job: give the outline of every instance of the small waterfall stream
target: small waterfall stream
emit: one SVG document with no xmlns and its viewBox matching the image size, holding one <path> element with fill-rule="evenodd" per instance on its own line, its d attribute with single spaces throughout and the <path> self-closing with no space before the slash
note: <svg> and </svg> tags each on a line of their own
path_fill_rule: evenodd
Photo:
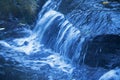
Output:
<svg viewBox="0 0 120 80">
<path fill-rule="evenodd" d="M 71 59 L 72 60 L 77 62 L 78 64 L 79 62 L 79 61 L 81 50 L 82 43 L 84 42 L 85 38 L 83 37 L 81 37 L 81 33 L 80 33 L 79 29 L 78 29 L 71 24 L 67 19 L 65 19 L 64 15 L 54 10 L 56 8 L 52 7 L 51 9 L 51 4 L 50 0 L 45 4 L 45 5 L 39 14 L 39 18 L 37 22 L 36 26 L 33 30 L 33 35 L 36 35 L 37 41 L 41 43 L 39 44 L 44 44 L 45 46 L 46 47 L 51 49 L 56 52 L 57 52 L 63 56 Z M 50 9 L 47 10 L 46 10 L 46 6 L 48 8 Z M 43 14 L 43 13 L 45 10 L 47 11 Z M 42 14 L 42 18 L 41 16 Z"/>
<path fill-rule="evenodd" d="M 3 47 L 0 51 L 5 51 L 2 53 L 0 52 L 0 54 L 5 56 L 7 58 L 11 58 L 17 61 L 23 66 L 24 66 L 26 70 L 27 68 L 40 72 L 41 76 L 47 78 L 45 79 L 40 79 L 43 80 L 98 80 L 98 79 L 105 70 L 100 68 L 100 70 L 96 69 L 92 69 L 85 65 L 80 63 L 84 63 L 84 60 L 86 56 L 86 53 L 82 53 L 83 45 L 86 40 L 86 38 L 96 35 L 107 33 L 111 33 L 110 30 L 112 30 L 107 28 L 111 25 L 110 24 L 106 23 L 108 19 L 110 20 L 112 19 L 107 18 L 111 16 L 109 14 L 105 19 L 104 17 L 107 13 L 104 14 L 102 11 L 100 11 L 93 13 L 90 11 L 82 12 L 81 10 L 77 10 L 78 5 L 72 12 L 71 12 L 65 15 L 58 11 L 59 6 L 62 2 L 62 0 L 48 0 L 45 4 L 40 12 L 39 12 L 37 21 L 36 22 L 36 26 L 32 29 L 34 30 L 29 30 L 29 32 L 30 36 L 28 37 L 29 36 L 22 38 L 16 38 L 9 40 L 1 40 L 0 42 L 0 46 Z M 92 71 L 97 72 L 94 74 L 94 78 L 87 74 L 92 74 L 91 70 Z M 96 17 L 95 19 L 91 18 L 90 15 L 92 15 L 92 17 Z M 12 52 L 8 54 L 8 52 L 6 52 L 10 50 Z M 38 79 L 29 79 L 32 80 L 40 80 Z M 115 22 L 115 24 L 111 26 L 113 26 L 119 22 Z M 102 22 L 98 20 L 103 19 Z M 112 31 L 114 32 L 118 29 L 116 29 Z M 12 56 L 11 53 L 15 53 Z M 6 50 L 4 50 L 4 47 L 5 47 Z M 110 22 L 111 24 L 114 22 Z M 90 77 L 90 79 L 86 78 Z M 109 30 L 108 31 L 108 32 L 105 31 Z M 85 1 L 80 1 L 83 2 Z M 93 23 L 90 22 L 92 21 Z"/>
</svg>

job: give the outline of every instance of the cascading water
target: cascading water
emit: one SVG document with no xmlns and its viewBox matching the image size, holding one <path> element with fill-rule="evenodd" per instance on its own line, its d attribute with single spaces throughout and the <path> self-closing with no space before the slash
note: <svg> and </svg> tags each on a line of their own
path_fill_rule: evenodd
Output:
<svg viewBox="0 0 120 80">
<path fill-rule="evenodd" d="M 16 60 L 19 64 L 18 63 L 17 68 L 24 66 L 24 69 L 36 71 L 39 76 L 40 74 L 42 78 L 36 78 L 36 76 L 34 73 L 35 78 L 33 79 L 27 79 L 30 80 L 98 80 L 98 79 L 103 72 L 100 71 L 103 69 L 98 70 L 98 73 L 94 74 L 94 78 L 89 76 L 92 76 L 87 74 L 92 70 L 94 71 L 97 69 L 93 69 L 89 71 L 86 71 L 90 69 L 85 65 L 80 65 L 81 60 L 82 61 L 84 62 L 84 57 L 85 59 L 86 54 L 82 54 L 82 46 L 85 41 L 86 37 L 90 36 L 91 35 L 98 31 L 98 34 L 96 33 L 98 35 L 99 33 L 103 33 L 108 29 L 102 30 L 104 29 L 100 30 L 106 26 L 110 26 L 108 24 L 104 24 L 101 28 L 100 25 L 104 23 L 105 23 L 108 18 L 102 21 L 99 21 L 99 19 L 104 19 L 103 18 L 104 14 L 103 16 L 98 14 L 96 17 L 99 15 L 100 18 L 95 20 L 93 20 L 87 15 L 93 15 L 96 13 L 89 12 L 85 14 L 80 10 L 77 11 L 75 10 L 68 14 L 67 13 L 67 17 L 61 13 L 57 11 L 62 0 L 48 0 L 41 10 L 38 15 L 38 20 L 36 21 L 36 25 L 33 30 L 29 30 L 30 32 L 30 36 L 28 37 L 21 38 L 17 38 L 10 40 L 2 40 L 0 41 L 0 45 L 1 47 L 5 47 L 6 50 L 2 49 L 0 51 L 5 51 L 2 53 L 0 52 L 0 54 L 6 57 L 6 61 L 7 60 L 12 57 L 12 60 Z M 97 20 L 98 22 L 93 26 L 98 26 L 95 28 L 91 27 Z M 85 1 L 79 1 L 81 2 L 88 3 Z M 80 15 L 77 18 L 76 15 Z M 94 21 L 91 24 L 90 21 Z M 9 49 L 12 52 L 8 52 Z M 89 79 L 86 77 L 90 77 L 91 78 Z M 24 80 L 24 77 L 21 79 Z M 15 54 L 11 54 L 11 53 L 14 53 Z"/>
<path fill-rule="evenodd" d="M 75 59 L 78 63 L 80 57 L 80 53 L 82 44 L 83 41 L 84 43 L 84 38 L 81 37 L 80 31 L 76 28 L 67 20 L 65 18 L 62 14 L 53 10 L 48 10 L 38 22 L 38 23 L 35 28 L 34 30 L 33 30 L 36 35 L 37 39 L 37 41 L 42 43 L 48 48 L 50 48 L 62 55 L 62 56 L 70 58 L 74 61 Z"/>
<path fill-rule="evenodd" d="M 39 14 L 39 17 L 36 26 L 33 30 L 30 36 L 29 37 L 21 38 L 14 39 L 9 42 L 3 41 L 5 40 L 0 41 L 1 46 L 5 46 L 6 48 L 14 50 L 18 52 L 27 54 L 28 55 L 28 59 L 24 58 L 18 59 L 20 58 L 15 58 L 18 62 L 27 67 L 29 67 L 34 70 L 39 70 L 39 68 L 45 67 L 47 65 L 48 65 L 52 68 L 48 68 L 51 69 L 50 71 L 54 70 L 55 71 L 47 75 L 55 74 L 58 69 L 58 74 L 61 73 L 65 74 L 70 74 L 72 73 L 74 68 L 71 64 L 70 60 L 69 59 L 62 56 L 60 54 L 58 50 L 55 51 L 54 49 L 56 44 L 58 44 L 54 42 L 57 41 L 57 36 L 59 32 L 60 28 L 65 27 L 60 25 L 66 24 L 62 22 L 66 21 L 65 20 L 64 15 L 50 8 L 53 5 L 51 0 L 47 2 Z M 45 70 L 40 70 L 42 74 L 43 71 L 47 71 L 45 68 L 43 69 Z M 34 58 L 35 55 L 38 55 L 38 59 Z M 69 75 L 65 77 L 69 79 L 70 79 Z M 29 64 L 32 64 L 37 66 L 33 66 L 33 67 Z M 10 57 L 9 55 L 5 54 L 5 56 Z M 53 80 L 52 78 L 53 76 L 48 80 Z M 59 77 L 53 77 L 57 79 Z M 64 76 L 63 74 L 61 77 Z M 53 51 L 50 50 L 53 49 Z M 37 64 L 39 65 L 35 65 Z M 78 32 L 79 34 L 79 31 Z M 64 34 L 63 35 L 64 37 Z M 46 49 L 47 48 L 49 49 Z"/>
</svg>

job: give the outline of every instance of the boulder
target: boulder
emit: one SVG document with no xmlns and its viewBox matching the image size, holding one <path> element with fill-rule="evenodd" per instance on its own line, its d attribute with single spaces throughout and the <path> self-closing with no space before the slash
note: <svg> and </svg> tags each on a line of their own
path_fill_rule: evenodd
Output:
<svg viewBox="0 0 120 80">
<path fill-rule="evenodd" d="M 112 35 L 100 35 L 95 37 L 90 41 L 86 42 L 86 43 L 83 48 L 84 49 L 83 52 L 85 57 L 83 61 L 84 61 L 84 63 L 92 67 L 101 67 L 105 68 L 110 69 L 117 67 L 120 67 L 120 36 L 118 35 L 114 35 L 110 34 Z"/>
<path fill-rule="evenodd" d="M 115 70 L 111 70 L 107 72 L 104 74 L 103 73 L 103 77 L 102 75 L 99 80 L 120 80 L 120 69 L 113 69 Z"/>
</svg>

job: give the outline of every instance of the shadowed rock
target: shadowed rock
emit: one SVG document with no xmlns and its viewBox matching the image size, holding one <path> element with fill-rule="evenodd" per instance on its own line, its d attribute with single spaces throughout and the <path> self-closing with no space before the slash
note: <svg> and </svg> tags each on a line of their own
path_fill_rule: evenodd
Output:
<svg viewBox="0 0 120 80">
<path fill-rule="evenodd" d="M 86 45 L 87 48 L 85 54 L 86 54 L 85 56 L 85 60 L 84 58 L 85 64 L 86 64 L 93 67 L 97 67 L 110 68 L 114 68 L 119 66 L 120 68 L 120 36 L 116 35 L 102 35 L 98 36 L 96 36 L 96 37 L 92 39 L 94 40 L 88 41 L 88 43 Z"/>
</svg>

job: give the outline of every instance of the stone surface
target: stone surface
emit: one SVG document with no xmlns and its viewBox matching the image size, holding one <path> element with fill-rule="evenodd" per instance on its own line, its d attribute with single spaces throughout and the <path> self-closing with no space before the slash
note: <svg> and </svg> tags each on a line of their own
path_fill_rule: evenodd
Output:
<svg viewBox="0 0 120 80">
<path fill-rule="evenodd" d="M 83 51 L 85 56 L 84 63 L 90 66 L 95 67 L 101 67 L 109 69 L 110 68 L 120 67 L 120 36 L 116 35 L 101 35 L 100 36 L 96 36 L 96 37 L 92 39 L 94 40 L 89 41 L 85 44 L 84 48 L 86 48 L 86 50 L 84 49 L 86 51 Z"/>
<path fill-rule="evenodd" d="M 30 31 L 31 26 L 30 25 L 17 22 L 12 22 L 2 21 L 4 22 L 0 24 L 0 28 L 5 28 L 2 30 L 0 30 L 0 40 L 8 38 L 17 38 L 29 36 L 31 33 L 31 29 Z"/>
<path fill-rule="evenodd" d="M 103 73 L 103 77 L 102 75 L 99 80 L 120 80 L 120 69 L 113 69 L 115 70 L 111 70 L 104 74 Z"/>
</svg>

